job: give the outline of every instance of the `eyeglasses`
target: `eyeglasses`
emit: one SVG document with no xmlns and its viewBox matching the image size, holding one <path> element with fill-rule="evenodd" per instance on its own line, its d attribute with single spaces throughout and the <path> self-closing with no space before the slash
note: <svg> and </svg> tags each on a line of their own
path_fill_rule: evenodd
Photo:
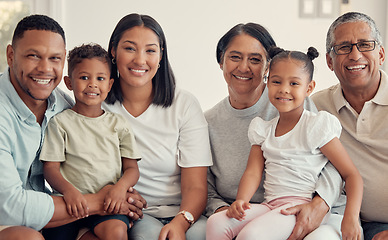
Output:
<svg viewBox="0 0 388 240">
<path fill-rule="evenodd" d="M 356 46 L 359 52 L 366 52 L 375 50 L 376 42 L 375 40 L 370 40 L 368 41 L 362 41 L 352 44 L 350 43 L 335 45 L 330 49 L 337 55 L 345 55 L 351 53 L 353 49 L 353 46 Z"/>
</svg>

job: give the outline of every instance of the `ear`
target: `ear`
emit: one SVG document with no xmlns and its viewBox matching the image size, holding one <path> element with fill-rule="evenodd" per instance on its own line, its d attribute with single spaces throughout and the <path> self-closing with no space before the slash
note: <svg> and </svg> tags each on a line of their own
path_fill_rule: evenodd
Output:
<svg viewBox="0 0 388 240">
<path fill-rule="evenodd" d="M 111 54 L 114 59 L 115 57 L 115 49 L 113 47 L 111 50 Z"/>
<path fill-rule="evenodd" d="M 384 47 L 381 47 L 379 53 L 379 62 L 380 66 L 384 63 L 385 59 L 385 51 Z"/>
<path fill-rule="evenodd" d="M 224 53 L 222 53 L 220 58 L 220 62 L 219 65 L 221 70 L 223 70 L 224 55 Z"/>
<path fill-rule="evenodd" d="M 14 55 L 14 50 L 12 46 L 12 45 L 9 44 L 6 49 L 6 51 L 7 63 L 9 67 L 12 67 L 13 63 Z"/>
<path fill-rule="evenodd" d="M 64 79 L 65 84 L 70 91 L 74 90 L 73 89 L 71 81 L 71 78 L 69 76 L 65 76 Z"/>
<path fill-rule="evenodd" d="M 110 91 L 114 82 L 114 80 L 112 77 L 109 81 L 109 91 Z"/>
<path fill-rule="evenodd" d="M 332 72 L 334 70 L 333 65 L 333 60 L 331 56 L 330 57 L 330 53 L 326 53 L 326 61 L 327 65 Z"/>
<path fill-rule="evenodd" d="M 160 57 L 159 64 L 162 59 L 164 48 L 161 48 Z"/>
<path fill-rule="evenodd" d="M 264 74 L 263 79 L 265 75 L 266 76 L 268 74 L 269 70 L 269 63 L 267 60 L 266 67 Z"/>
<path fill-rule="evenodd" d="M 313 80 L 312 79 L 308 85 L 307 89 L 306 96 L 309 96 L 313 91 L 315 88 L 316 84 L 317 83 Z"/>
</svg>

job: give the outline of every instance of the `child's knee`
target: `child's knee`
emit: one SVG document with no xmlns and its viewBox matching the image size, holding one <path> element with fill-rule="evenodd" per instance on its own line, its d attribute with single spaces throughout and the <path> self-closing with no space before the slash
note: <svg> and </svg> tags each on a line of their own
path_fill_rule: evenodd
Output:
<svg viewBox="0 0 388 240">
<path fill-rule="evenodd" d="M 222 226 L 225 227 L 225 224 L 221 224 L 226 222 L 224 221 L 225 215 L 224 217 L 225 213 L 222 212 L 211 215 L 209 218 L 208 218 L 206 226 L 207 232 L 210 232 L 215 233 L 220 231 Z"/>
<path fill-rule="evenodd" d="M 219 213 L 217 213 L 210 216 L 207 221 L 206 230 L 206 239 L 232 239 L 235 235 L 233 228 L 230 224 L 233 219 L 228 218 L 225 213 L 225 211 Z"/>
<path fill-rule="evenodd" d="M 101 239 L 106 240 L 126 240 L 128 239 L 127 232 L 127 224 L 120 220 L 118 220 L 113 219 L 101 223 L 96 226 L 94 230 L 95 234 Z"/>
</svg>

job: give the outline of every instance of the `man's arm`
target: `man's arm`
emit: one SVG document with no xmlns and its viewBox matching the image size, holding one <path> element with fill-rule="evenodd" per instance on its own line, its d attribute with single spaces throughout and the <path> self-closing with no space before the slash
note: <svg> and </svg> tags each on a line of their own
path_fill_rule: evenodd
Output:
<svg viewBox="0 0 388 240">
<path fill-rule="evenodd" d="M 328 162 L 322 171 L 319 177 L 316 187 L 315 191 L 325 202 L 328 207 L 331 208 L 338 199 L 340 197 L 343 187 L 343 182 L 341 176 L 334 166 L 329 162 Z"/>
<path fill-rule="evenodd" d="M 25 158 L 22 156 L 29 154 L 29 149 L 25 149 L 23 145 L 24 142 L 18 141 L 19 136 L 16 135 L 16 131 L 13 131 L 13 126 L 7 118 L 2 115 L 0 119 L 0 217 L 0 225 L 5 225 L 26 226 L 38 230 L 44 227 L 49 221 L 54 211 L 54 207 L 53 202 L 50 196 L 44 193 L 26 189 L 27 180 L 31 164 L 31 160 Z M 18 153 L 17 149 L 24 149 L 26 151 Z M 36 156 L 35 153 L 31 155 Z"/>
<path fill-rule="evenodd" d="M 50 221 L 45 227 L 48 228 L 60 226 L 74 221 L 78 219 L 68 214 L 67 207 L 65 202 L 62 197 L 56 196 L 51 196 L 55 207 L 54 213 Z M 111 186 L 107 186 L 95 194 L 85 194 L 84 197 L 88 203 L 89 209 L 89 214 L 92 215 L 98 214 L 103 215 L 104 213 L 103 204 L 104 198 L 106 194 Z M 128 216 L 128 212 L 123 211 L 125 212 Z"/>
<path fill-rule="evenodd" d="M 146 202 L 137 191 L 130 187 L 127 194 L 128 201 L 121 206 L 119 214 L 125 215 L 129 216 L 132 220 L 136 220 L 143 217 L 142 209 L 146 206 Z M 55 210 L 53 215 L 49 223 L 44 227 L 48 228 L 60 226 L 77 220 L 77 218 L 71 217 L 68 213 L 66 208 L 66 204 L 62 197 L 56 196 L 52 196 L 53 201 L 55 206 Z M 106 195 L 113 186 L 114 185 L 107 185 L 95 194 L 85 194 L 84 196 L 88 203 L 89 209 L 89 214 L 92 215 L 98 214 L 100 215 L 104 215 L 108 214 L 104 211 L 103 206 L 104 200 Z"/>
</svg>

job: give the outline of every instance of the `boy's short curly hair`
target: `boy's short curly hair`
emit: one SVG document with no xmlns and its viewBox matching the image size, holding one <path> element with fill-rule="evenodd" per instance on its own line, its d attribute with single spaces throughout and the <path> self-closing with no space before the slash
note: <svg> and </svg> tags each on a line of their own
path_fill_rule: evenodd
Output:
<svg viewBox="0 0 388 240">
<path fill-rule="evenodd" d="M 75 68 L 77 64 L 78 64 L 83 61 L 81 60 L 88 59 L 97 58 L 103 62 L 107 62 L 110 72 L 111 70 L 111 64 L 109 56 L 107 51 L 102 47 L 98 44 L 92 43 L 88 43 L 90 44 L 83 44 L 80 46 L 76 47 L 70 51 L 69 50 L 68 59 L 68 76 L 71 77 L 72 73 Z"/>
</svg>

